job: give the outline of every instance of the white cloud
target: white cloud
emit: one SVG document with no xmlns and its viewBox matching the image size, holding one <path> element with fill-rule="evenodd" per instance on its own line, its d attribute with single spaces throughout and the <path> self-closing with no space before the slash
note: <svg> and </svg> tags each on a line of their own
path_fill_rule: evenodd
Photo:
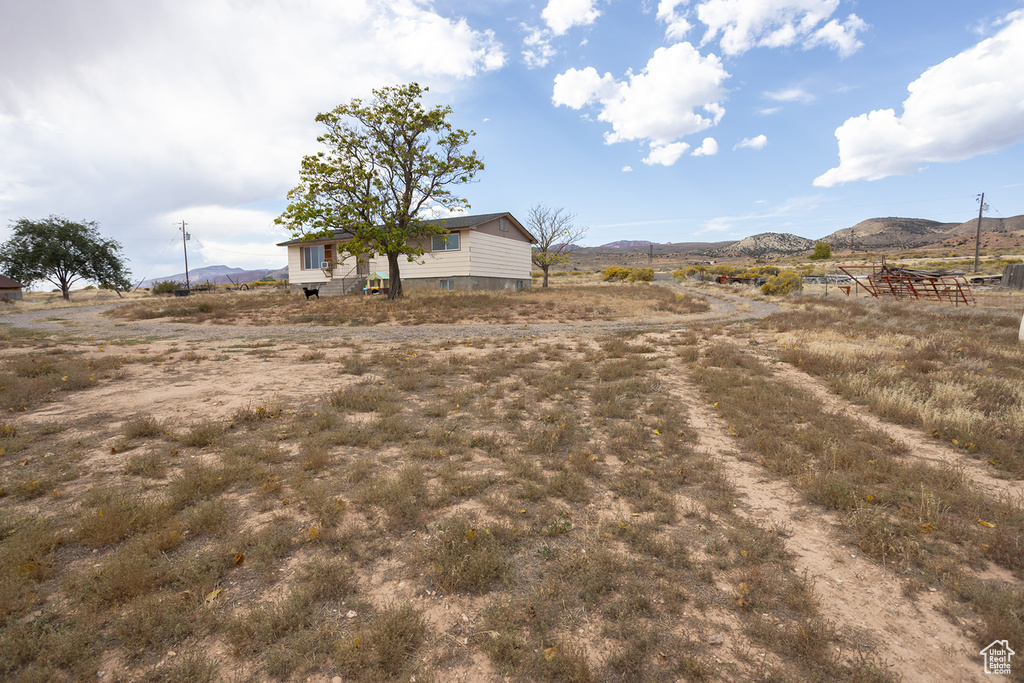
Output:
<svg viewBox="0 0 1024 683">
<path fill-rule="evenodd" d="M 862 46 L 856 35 L 868 26 L 853 13 L 841 24 L 831 17 L 839 5 L 839 0 L 706 0 L 696 5 L 697 18 L 708 27 L 702 40 L 702 45 L 718 40 L 721 50 L 728 55 L 739 55 L 755 47 L 786 47 L 797 45 L 810 48 L 822 45 L 833 48 L 843 57 L 850 55 Z"/>
<path fill-rule="evenodd" d="M 805 43 L 805 47 L 810 48 L 822 45 L 832 48 L 843 58 L 850 56 L 860 49 L 864 44 L 855 36 L 868 28 L 867 24 L 854 14 L 850 14 L 841 25 L 837 20 L 833 19 L 816 31 Z"/>
<path fill-rule="evenodd" d="M 649 154 L 642 162 L 648 165 L 653 165 L 657 164 L 665 166 L 671 166 L 692 147 L 688 143 L 682 142 L 676 142 L 665 144 L 653 144 Z"/>
<path fill-rule="evenodd" d="M 745 138 L 735 145 L 734 150 L 737 149 L 747 148 L 757 150 L 763 149 L 767 145 L 768 139 L 763 133 L 752 138 Z"/>
<path fill-rule="evenodd" d="M 481 72 L 501 68 L 506 58 L 493 33 L 472 28 L 465 20 L 447 18 L 422 1 L 314 0 L 296 4 L 265 0 L 178 0 L 172 3 L 140 3 L 118 0 L 87 3 L 55 0 L 44 3 L 0 3 L 0 225 L 10 218 L 56 212 L 113 225 L 148 223 L 152 216 L 183 207 L 218 203 L 229 207 L 281 196 L 295 181 L 299 158 L 314 149 L 315 115 L 355 96 L 367 96 L 371 88 L 415 80 L 433 86 L 427 101 L 446 102 L 442 92 Z M 125 239 L 130 227 L 112 237 Z"/>
<path fill-rule="evenodd" d="M 814 95 L 800 88 L 788 88 L 788 89 L 777 91 L 766 92 L 765 96 L 775 101 L 784 102 L 796 102 L 806 104 L 813 102 L 816 99 Z"/>
<path fill-rule="evenodd" d="M 679 6 L 685 6 L 689 4 L 689 0 L 660 0 L 656 14 L 657 19 L 665 23 L 666 27 L 665 33 L 667 38 L 675 40 L 682 39 L 693 27 L 686 17 L 686 13 L 678 10 Z"/>
<path fill-rule="evenodd" d="M 628 173 L 633 171 L 632 167 L 628 165 L 626 165 L 621 169 L 623 173 Z"/>
<path fill-rule="evenodd" d="M 186 220 L 186 230 L 192 236 L 187 245 L 190 265 L 222 264 L 249 269 L 283 266 L 287 259 L 285 250 L 274 245 L 289 238 L 288 231 L 273 223 L 276 213 L 254 209 L 232 208 L 214 205 L 199 206 L 186 206 L 153 216 L 144 236 L 140 234 L 130 235 L 125 242 L 126 252 L 135 246 L 145 250 L 146 256 L 136 260 L 136 276 L 140 278 L 153 275 L 144 271 L 157 263 L 174 273 L 182 270 L 181 221 Z M 153 244 L 163 245 L 160 250 L 153 251 Z M 169 242 L 173 245 L 170 249 L 165 248 Z M 100 225 L 106 235 L 106 226 Z M 141 246 L 143 242 L 148 242 L 149 246 Z"/>
<path fill-rule="evenodd" d="M 606 143 L 637 140 L 648 142 L 652 152 L 644 162 L 672 165 L 683 153 L 676 141 L 684 136 L 700 132 L 720 122 L 726 110 L 719 103 L 725 94 L 722 84 L 729 75 L 715 55 L 703 56 L 689 43 L 679 43 L 670 47 L 657 49 L 641 73 L 627 72 L 625 80 L 617 80 L 610 74 L 599 75 L 595 68 L 571 69 L 555 77 L 552 100 L 555 105 L 579 109 L 590 105 L 598 109 L 598 120 L 610 123 L 612 129 L 604 134 Z"/>
<path fill-rule="evenodd" d="M 540 15 L 555 35 L 562 35 L 575 25 L 591 25 L 600 15 L 600 11 L 594 7 L 594 0 L 550 0 Z"/>
<path fill-rule="evenodd" d="M 693 151 L 692 156 L 713 156 L 717 154 L 719 149 L 719 145 L 715 139 L 707 136 L 703 141 L 701 146 Z"/>
<path fill-rule="evenodd" d="M 998 34 L 929 69 L 908 86 L 909 96 L 903 103 L 903 114 L 897 115 L 893 109 L 875 110 L 847 120 L 835 132 L 838 141 L 840 164 L 814 180 L 814 185 L 826 187 L 857 180 L 875 180 L 889 176 L 910 174 L 922 163 L 959 161 L 1004 148 L 1024 140 L 1024 23 L 1024 11 L 1017 11 L 1005 17 L 1005 26 Z"/>
<path fill-rule="evenodd" d="M 529 31 L 523 41 L 522 58 L 529 69 L 545 67 L 558 52 L 551 44 L 551 32 L 543 29 L 523 25 L 523 30 Z"/>
</svg>

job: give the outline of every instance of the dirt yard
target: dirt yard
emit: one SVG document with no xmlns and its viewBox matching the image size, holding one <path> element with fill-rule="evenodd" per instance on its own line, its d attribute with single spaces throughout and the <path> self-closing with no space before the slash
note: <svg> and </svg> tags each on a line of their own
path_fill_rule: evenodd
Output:
<svg viewBox="0 0 1024 683">
<path fill-rule="evenodd" d="M 12 680 L 268 681 L 737 680 L 986 681 L 979 650 L 996 638 L 1024 646 L 1023 454 L 1017 417 L 1024 416 L 1024 357 L 1011 322 L 1019 299 L 998 299 L 998 308 L 965 312 L 796 296 L 775 302 L 711 287 L 679 290 L 709 305 L 644 319 L 561 320 L 531 310 L 529 322 L 354 326 L 216 324 L 101 316 L 94 307 L 0 314 L 0 676 Z M 949 413 L 979 405 L 978 414 L 938 421 L 934 399 L 945 391 Z M 973 325 L 948 353 L 935 345 Z"/>
</svg>

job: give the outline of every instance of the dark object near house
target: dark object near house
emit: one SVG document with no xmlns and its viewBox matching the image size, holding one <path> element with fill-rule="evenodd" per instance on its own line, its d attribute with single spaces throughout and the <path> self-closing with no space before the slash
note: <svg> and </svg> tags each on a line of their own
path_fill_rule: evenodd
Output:
<svg viewBox="0 0 1024 683">
<path fill-rule="evenodd" d="M 22 284 L 4 275 L 0 275 L 0 299 L 19 300 L 23 300 Z"/>
<path fill-rule="evenodd" d="M 316 296 L 319 300 L 319 287 L 315 288 L 308 288 L 304 286 L 302 288 L 307 300 L 312 296 Z"/>
</svg>

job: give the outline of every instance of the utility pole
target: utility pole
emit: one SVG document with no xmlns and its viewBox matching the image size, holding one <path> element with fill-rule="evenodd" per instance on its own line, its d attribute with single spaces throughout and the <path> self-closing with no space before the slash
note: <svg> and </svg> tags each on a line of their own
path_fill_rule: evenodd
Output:
<svg viewBox="0 0 1024 683">
<path fill-rule="evenodd" d="M 987 208 L 984 201 L 984 193 L 981 193 L 979 203 L 979 214 L 977 222 L 975 255 L 974 260 L 974 271 L 976 274 L 979 270 L 980 252 L 980 237 L 983 211 Z"/>
<path fill-rule="evenodd" d="M 186 223 L 183 219 L 181 226 L 183 241 L 184 257 L 186 281 L 186 289 L 190 291 L 190 284 L 188 271 L 187 254 L 187 242 L 190 236 L 186 231 Z"/>
</svg>

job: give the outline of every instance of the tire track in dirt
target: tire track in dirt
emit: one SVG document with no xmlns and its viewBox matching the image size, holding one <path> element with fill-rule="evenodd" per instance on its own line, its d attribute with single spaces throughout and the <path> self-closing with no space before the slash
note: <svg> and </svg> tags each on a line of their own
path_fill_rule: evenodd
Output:
<svg viewBox="0 0 1024 683">
<path fill-rule="evenodd" d="M 835 414 L 843 414 L 853 417 L 869 428 L 885 433 L 891 438 L 908 446 L 908 453 L 899 457 L 916 459 L 933 465 L 950 466 L 962 469 L 980 490 L 995 497 L 1005 496 L 1020 504 L 1024 503 L 1024 481 L 1003 479 L 993 475 L 991 466 L 936 441 L 917 429 L 906 427 L 881 419 L 866 407 L 853 404 L 835 393 L 825 381 L 761 351 L 750 352 L 765 364 L 776 378 L 810 392 L 821 403 L 823 410 Z"/>
<path fill-rule="evenodd" d="M 941 601 L 941 593 L 924 593 L 914 602 L 902 595 L 900 580 L 863 555 L 858 547 L 839 542 L 840 517 L 817 506 L 801 502 L 802 495 L 792 485 L 738 456 L 743 446 L 728 434 L 723 420 L 702 400 L 700 388 L 685 378 L 685 369 L 678 365 L 678 373 L 667 373 L 665 384 L 674 397 L 687 407 L 690 423 L 699 435 L 697 448 L 720 463 L 739 494 L 737 512 L 755 521 L 789 530 L 784 544 L 792 554 L 797 571 L 811 577 L 822 615 L 835 624 L 850 653 L 860 647 L 877 656 L 908 682 L 957 681 L 984 681 L 983 671 L 972 640 L 935 610 Z"/>
</svg>

